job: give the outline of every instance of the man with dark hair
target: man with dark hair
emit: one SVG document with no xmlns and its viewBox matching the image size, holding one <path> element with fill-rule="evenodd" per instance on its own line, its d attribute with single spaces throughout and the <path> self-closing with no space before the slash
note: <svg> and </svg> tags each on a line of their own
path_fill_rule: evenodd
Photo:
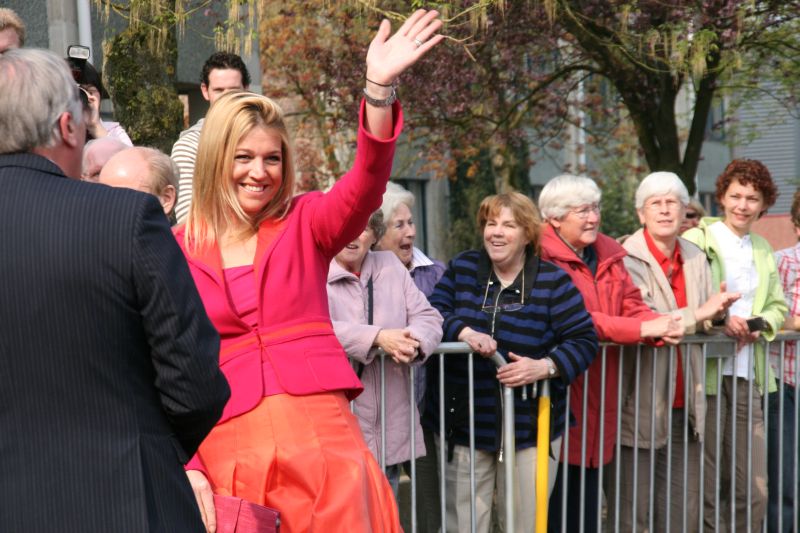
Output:
<svg viewBox="0 0 800 533">
<path fill-rule="evenodd" d="M 224 52 L 216 52 L 207 59 L 203 66 L 201 77 L 201 91 L 204 98 L 212 105 L 219 97 L 227 92 L 235 90 L 248 90 L 250 83 L 250 75 L 241 57 L 235 54 Z M 171 157 L 180 170 L 180 176 L 178 194 L 178 202 L 175 208 L 175 213 L 178 223 L 183 223 L 188 214 L 191 202 L 193 177 L 197 148 L 204 119 L 200 119 L 197 123 L 181 133 L 178 140 L 173 146 Z"/>
<path fill-rule="evenodd" d="M 0 54 L 0 279 L 0 532 L 204 532 L 197 503 L 183 467 L 222 413 L 231 392 L 218 364 L 219 336 L 206 315 L 186 263 L 157 200 L 150 195 L 80 181 L 81 155 L 86 133 L 86 121 L 76 85 L 64 60 L 48 50 L 19 49 Z"/>
</svg>

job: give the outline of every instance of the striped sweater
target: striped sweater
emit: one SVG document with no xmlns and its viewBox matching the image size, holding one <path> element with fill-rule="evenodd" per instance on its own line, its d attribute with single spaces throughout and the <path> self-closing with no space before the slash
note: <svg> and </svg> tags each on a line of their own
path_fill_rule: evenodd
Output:
<svg viewBox="0 0 800 533">
<path fill-rule="evenodd" d="M 175 213 L 178 224 L 185 223 L 191 205 L 194 170 L 200 136 L 204 119 L 200 119 L 197 123 L 181 133 L 179 138 L 173 146 L 170 157 L 178 167 L 180 172 Z"/>
<path fill-rule="evenodd" d="M 490 335 L 494 319 L 494 337 L 498 344 L 498 352 L 506 358 L 509 351 L 537 359 L 549 356 L 558 368 L 560 376 L 551 381 L 552 420 L 551 440 L 559 436 L 564 426 L 567 386 L 589 366 L 598 350 L 598 342 L 592 321 L 584 306 L 581 296 L 568 275 L 558 267 L 542 260 L 530 253 L 523 272 L 510 286 L 503 289 L 493 271 L 487 254 L 484 250 L 463 252 L 452 260 L 430 298 L 431 304 L 438 309 L 444 318 L 444 341 L 456 341 L 461 330 L 467 327 Z M 476 449 L 495 452 L 501 449 L 502 394 L 494 363 L 479 356 L 474 356 L 475 434 Z M 445 356 L 445 435 L 451 448 L 455 444 L 467 446 L 469 442 L 468 411 L 468 367 L 466 355 Z M 523 400 L 521 390 L 515 391 L 515 420 L 516 448 L 521 449 L 536 446 L 538 400 L 531 398 L 529 385 L 527 399 Z M 439 387 L 431 387 L 425 425 L 439 433 Z M 523 304 L 519 310 L 499 310 L 494 316 L 483 308 L 497 303 Z M 438 383 L 439 364 L 435 361 L 429 367 L 435 374 L 433 383 Z"/>
</svg>

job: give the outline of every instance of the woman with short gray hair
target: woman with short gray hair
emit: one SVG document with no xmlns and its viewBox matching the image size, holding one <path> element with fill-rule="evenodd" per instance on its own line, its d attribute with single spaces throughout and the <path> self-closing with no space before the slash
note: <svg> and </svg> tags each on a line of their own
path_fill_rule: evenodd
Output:
<svg viewBox="0 0 800 533">
<path fill-rule="evenodd" d="M 415 201 L 415 195 L 397 183 L 389 182 L 383 197 L 380 209 L 383 214 L 384 232 L 378 239 L 376 250 L 392 251 L 408 270 L 415 285 L 428 299 L 445 270 L 445 265 L 441 262 L 430 258 L 414 245 L 416 237 L 416 227 L 412 212 Z M 429 453 L 416 460 L 417 487 L 416 500 L 418 522 L 423 530 L 436 531 L 441 528 L 441 517 L 439 511 L 439 484 L 433 432 L 424 429 L 425 446 Z M 421 415 L 424 414 L 425 404 L 424 397 L 427 384 L 427 365 L 417 367 L 415 386 L 415 396 Z M 439 385 L 432 382 L 431 388 Z"/>
<path fill-rule="evenodd" d="M 697 529 L 699 513 L 701 442 L 704 434 L 706 409 L 702 347 L 698 343 L 670 350 L 666 348 L 646 348 L 637 356 L 633 348 L 623 362 L 622 393 L 623 401 L 620 416 L 621 465 L 638 465 L 638 479 L 634 486 L 633 468 L 622 468 L 620 486 L 620 528 L 624 531 L 644 531 L 652 521 L 654 531 L 668 531 L 667 518 L 674 529 L 680 529 L 684 516 L 689 530 Z M 654 311 L 662 313 L 680 313 L 687 335 L 708 329 L 713 318 L 720 318 L 728 307 L 739 298 L 739 293 L 714 293 L 711 271 L 704 252 L 696 246 L 678 236 L 689 199 L 688 191 L 678 176 L 670 172 L 655 172 L 645 177 L 636 191 L 635 204 L 642 227 L 622 244 L 628 254 L 624 263 L 634 283 L 639 287 L 644 302 Z M 653 403 L 650 394 L 640 394 L 637 402 L 635 392 L 637 376 L 644 390 L 656 389 Z M 665 472 L 670 466 L 673 473 L 671 484 L 667 487 L 665 477 L 657 474 L 651 482 L 650 471 Z M 655 500 L 651 518 L 647 494 L 651 483 L 654 488 Z M 671 495 L 672 508 L 666 509 L 667 494 Z M 688 496 L 684 509 L 682 496 L 684 490 Z M 672 442 L 671 455 L 668 451 L 667 442 Z"/>
<path fill-rule="evenodd" d="M 600 340 L 617 344 L 635 344 L 647 339 L 661 338 L 668 342 L 677 343 L 684 334 L 680 316 L 660 315 L 651 310 L 642 299 L 639 289 L 632 281 L 623 263 L 626 252 L 615 240 L 599 232 L 601 192 L 594 181 L 585 177 L 561 174 L 546 184 L 539 197 L 540 208 L 547 220 L 542 232 L 542 258 L 558 265 L 568 273 L 582 295 Z M 570 405 L 577 422 L 568 432 L 570 447 L 565 453 L 551 501 L 555 507 L 550 514 L 552 530 L 560 530 L 562 486 L 566 483 L 567 509 L 585 509 L 583 519 L 586 532 L 600 531 L 599 505 L 600 485 L 599 467 L 611 461 L 616 440 L 617 418 L 617 381 L 619 361 L 618 350 L 612 347 L 606 349 L 570 387 Z M 569 512 L 567 516 L 567 531 L 578 531 L 580 513 Z M 586 444 L 584 452 L 581 444 L 584 437 Z M 586 423 L 585 435 L 582 427 Z"/>
</svg>

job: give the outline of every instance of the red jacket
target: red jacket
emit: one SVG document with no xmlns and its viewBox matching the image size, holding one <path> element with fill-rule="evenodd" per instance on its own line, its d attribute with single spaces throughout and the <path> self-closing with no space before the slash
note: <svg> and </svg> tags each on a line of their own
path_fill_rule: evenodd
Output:
<svg viewBox="0 0 800 533">
<path fill-rule="evenodd" d="M 642 299 L 640 289 L 634 284 L 622 262 L 627 252 L 616 241 L 600 233 L 593 246 L 598 258 L 597 272 L 594 277 L 589 269 L 555 232 L 550 224 L 545 224 L 542 234 L 542 258 L 558 265 L 567 272 L 582 295 L 587 309 L 592 317 L 599 340 L 621 344 L 641 343 L 640 332 L 641 323 L 660 316 L 649 308 Z M 587 371 L 589 375 L 586 424 L 586 466 L 596 468 L 600 466 L 600 428 L 602 357 L 597 356 Z M 605 372 L 605 389 L 602 463 L 607 464 L 611 460 L 616 442 L 618 377 L 619 357 L 617 349 L 607 349 Z M 569 431 L 569 464 L 581 465 L 581 442 L 584 414 L 582 410 L 585 379 L 583 375 L 571 383 L 570 407 L 578 423 Z"/>
<path fill-rule="evenodd" d="M 267 247 L 262 237 L 269 233 L 269 223 L 260 227 L 255 261 L 256 283 L 259 288 L 257 325 L 254 329 L 241 321 L 229 304 L 223 279 L 220 251 L 216 246 L 200 255 L 190 255 L 184 247 L 184 226 L 174 232 L 186 255 L 190 269 L 208 314 L 221 337 L 220 366 L 230 385 L 231 395 L 218 424 L 252 409 L 264 398 L 265 382 L 273 381 L 285 392 L 295 395 L 307 395 L 327 391 L 344 390 L 350 400 L 361 392 L 362 387 L 333 331 L 329 313 L 326 285 L 329 264 L 336 254 L 363 231 L 371 214 L 379 207 L 390 175 L 396 140 L 402 128 L 402 115 L 399 104 L 395 104 L 393 137 L 384 141 L 375 138 L 363 128 L 363 103 L 354 165 L 327 194 L 314 192 L 295 197 L 279 232 Z M 196 456 L 186 468 L 201 469 Z"/>
</svg>

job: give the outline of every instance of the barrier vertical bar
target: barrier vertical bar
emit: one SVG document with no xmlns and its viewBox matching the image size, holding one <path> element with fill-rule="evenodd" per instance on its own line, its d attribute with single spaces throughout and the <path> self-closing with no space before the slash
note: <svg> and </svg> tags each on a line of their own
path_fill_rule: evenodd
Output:
<svg viewBox="0 0 800 533">
<path fill-rule="evenodd" d="M 503 442 L 504 480 L 505 500 L 504 504 L 505 522 L 505 530 L 511 532 L 515 531 L 515 518 L 514 499 L 516 455 L 515 436 L 515 418 L 514 389 L 503 385 Z M 503 366 L 508 363 L 501 355 L 495 352 L 490 359 L 499 367 Z"/>
<path fill-rule="evenodd" d="M 706 439 L 702 438 L 699 444 L 699 475 L 698 508 L 699 509 L 698 516 L 697 531 L 702 531 L 704 523 L 705 505 L 704 493 L 705 483 L 705 445 Z M 707 369 L 707 344 L 703 343 L 701 350 L 702 355 L 701 370 L 700 378 L 704 384 L 705 391 L 705 385 Z M 710 401 L 706 395 L 706 402 Z"/>
<path fill-rule="evenodd" d="M 781 342 L 779 364 L 779 388 L 778 393 L 779 409 L 779 429 L 777 433 L 780 437 L 778 443 L 778 470 L 779 474 L 778 483 L 778 493 L 780 500 L 778 516 L 778 531 L 783 531 L 783 514 L 784 466 L 783 462 L 784 454 L 784 441 L 783 437 L 785 429 L 785 405 L 784 400 L 785 390 L 785 386 L 783 378 L 784 372 L 785 342 Z M 768 427 L 769 411 L 769 405 L 765 409 L 765 434 L 769 435 Z M 765 393 L 765 398 L 769 395 Z M 798 420 L 795 416 L 794 420 Z"/>
<path fill-rule="evenodd" d="M 733 375 L 731 378 L 732 384 L 732 404 L 730 409 L 731 415 L 731 434 L 733 438 L 731 440 L 731 462 L 730 466 L 732 474 L 731 476 L 729 500 L 731 504 L 730 507 L 730 528 L 733 533 L 736 529 L 736 510 L 735 506 L 736 498 L 736 478 L 735 474 L 736 468 L 737 442 L 737 416 L 738 390 L 738 380 L 736 375 L 735 364 L 736 356 L 732 359 Z"/>
<path fill-rule="evenodd" d="M 380 434 L 381 438 L 380 455 L 380 466 L 384 473 L 386 473 L 386 424 L 385 407 L 386 403 L 385 388 L 385 355 L 383 352 L 379 354 L 380 360 Z"/>
<path fill-rule="evenodd" d="M 684 377 L 684 386 L 683 390 L 684 400 L 684 412 L 682 442 L 683 448 L 683 465 L 682 474 L 683 486 L 687 488 L 682 493 L 682 506 L 683 512 L 681 513 L 682 519 L 681 532 L 686 533 L 688 525 L 688 519 L 686 510 L 688 509 L 688 485 L 689 481 L 688 472 L 688 465 L 689 455 L 688 451 L 689 443 L 689 389 L 689 385 L 691 377 L 693 346 L 685 343 L 683 353 L 689 355 L 683 357 Z M 703 379 L 703 375 L 701 377 L 697 379 Z M 699 492 L 702 494 L 702 488 Z M 669 504 L 667 507 L 669 513 Z"/>
<path fill-rule="evenodd" d="M 602 350 L 601 369 L 601 378 L 600 405 L 599 436 L 599 446 L 598 450 L 599 458 L 598 480 L 599 485 L 598 489 L 597 506 L 595 510 L 597 522 L 591 531 L 602 531 L 602 503 L 603 499 L 600 495 L 603 483 L 604 453 L 605 423 L 606 389 L 607 348 L 605 345 Z M 617 352 L 618 356 L 619 359 L 619 352 Z"/>
<path fill-rule="evenodd" d="M 617 436 L 615 447 L 615 456 L 617 459 L 615 462 L 615 485 L 616 489 L 614 492 L 614 518 L 613 531 L 619 531 L 620 515 L 620 502 L 619 489 L 621 477 L 620 466 L 621 468 L 621 440 L 619 436 L 621 433 L 621 423 L 622 399 L 623 368 L 626 357 L 620 357 L 619 360 L 617 382 L 617 419 L 616 432 Z"/>
<path fill-rule="evenodd" d="M 798 493 L 798 485 L 800 485 L 800 467 L 797 462 L 800 458 L 800 426 L 796 423 L 800 418 L 800 401 L 800 379 L 798 379 L 798 372 L 797 345 L 793 343 L 794 358 L 793 362 L 794 366 L 794 410 L 793 419 L 795 422 L 793 441 L 793 453 L 794 459 L 793 463 L 792 488 L 793 499 L 792 512 L 793 527 L 797 527 L 799 520 L 798 498 L 800 497 Z M 783 341 L 784 345 L 783 350 L 785 351 L 785 341 Z"/>
<path fill-rule="evenodd" d="M 417 529 L 416 502 L 416 444 L 416 416 L 417 410 L 415 394 L 415 387 L 416 369 L 415 365 L 409 365 L 410 381 L 410 388 L 409 392 L 410 402 L 409 408 L 410 412 L 410 425 L 409 429 L 411 457 L 410 461 L 411 495 L 410 499 L 411 513 L 411 527 L 412 533 L 416 533 Z"/>
<path fill-rule="evenodd" d="M 439 353 L 439 373 L 438 377 L 439 385 L 439 450 L 439 454 L 440 512 L 441 516 L 442 532 L 447 532 L 446 495 L 446 465 L 447 459 L 446 450 L 447 444 L 445 438 L 445 393 L 444 378 L 445 374 L 444 353 Z"/>
<path fill-rule="evenodd" d="M 715 500 L 714 509 L 714 531 L 719 531 L 719 504 L 720 500 L 719 493 L 720 489 L 721 465 L 721 460 L 720 456 L 721 448 L 721 424 L 720 420 L 721 416 L 722 377 L 722 361 L 718 360 L 716 367 L 717 375 L 717 389 L 716 402 L 717 406 L 716 413 L 716 440 L 715 444 L 714 495 Z"/>
<path fill-rule="evenodd" d="M 562 471 L 561 482 L 561 507 L 559 511 L 561 518 L 561 533 L 566 533 L 567 521 L 567 508 L 568 470 L 569 461 L 570 431 L 571 396 L 571 385 L 566 392 L 565 412 L 567 413 L 564 424 L 563 453 L 558 468 Z"/>
<path fill-rule="evenodd" d="M 471 532 L 475 533 L 477 525 L 476 520 L 476 492 L 475 469 L 475 438 L 474 415 L 474 355 L 471 351 L 468 355 L 468 390 L 469 398 L 468 417 L 469 431 L 470 481 L 470 497 L 471 507 L 470 512 L 471 528 Z"/>
<path fill-rule="evenodd" d="M 633 494 L 633 504 L 631 509 L 632 517 L 632 527 L 636 528 L 638 516 L 637 512 L 639 495 L 636 489 L 638 487 L 639 445 L 639 428 L 641 400 L 641 367 L 642 347 L 638 344 L 636 354 L 636 370 L 634 378 L 634 436 L 633 449 L 635 453 L 633 457 L 633 474 L 632 487 L 634 487 Z"/>
<path fill-rule="evenodd" d="M 649 495 L 648 508 L 648 531 L 653 531 L 654 508 L 655 492 L 655 448 L 654 444 L 656 393 L 657 366 L 654 361 L 651 365 L 650 404 L 650 445 L 649 454 L 650 458 L 649 467 L 649 474 L 648 491 Z M 655 353 L 651 351 L 647 354 L 651 357 L 655 357 Z"/>
<path fill-rule="evenodd" d="M 588 368 L 585 373 L 582 403 L 582 420 L 581 447 L 580 451 L 581 455 L 581 468 L 579 486 L 579 533 L 584 533 L 585 527 L 585 489 L 586 481 L 585 477 L 586 461 L 587 420 L 588 391 L 590 380 L 590 373 Z"/>
<path fill-rule="evenodd" d="M 672 457 L 672 405 L 666 405 L 665 408 L 667 412 L 667 461 L 666 484 L 666 502 L 664 511 L 665 513 L 665 531 L 671 531 L 670 526 L 671 497 Z M 667 386 L 672 388 L 673 364 L 677 353 L 675 346 L 670 346 L 668 357 Z M 688 408 L 688 404 L 684 403 L 684 410 Z M 655 445 L 655 439 L 653 439 L 653 445 Z M 654 519 L 651 518 L 651 524 Z M 653 434 L 655 437 L 655 429 Z M 684 389 L 686 386 L 684 382 Z"/>
</svg>

